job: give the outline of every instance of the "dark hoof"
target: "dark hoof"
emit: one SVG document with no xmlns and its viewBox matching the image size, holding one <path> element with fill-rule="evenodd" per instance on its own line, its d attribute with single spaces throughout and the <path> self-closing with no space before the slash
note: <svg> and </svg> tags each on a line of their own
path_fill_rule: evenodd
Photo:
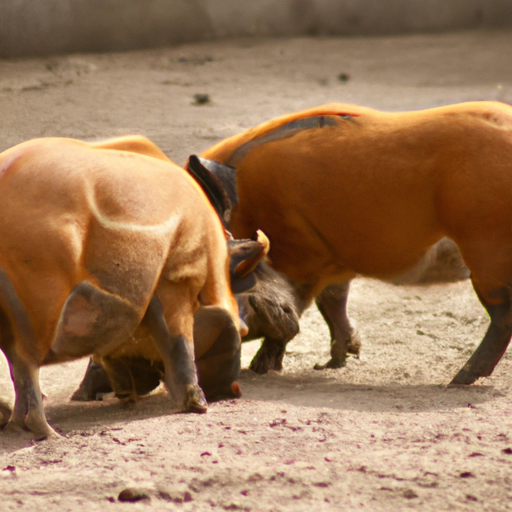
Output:
<svg viewBox="0 0 512 512">
<path fill-rule="evenodd" d="M 481 375 L 477 374 L 477 373 L 466 370 L 466 368 L 462 368 L 449 384 L 449 386 L 454 386 L 469 385 L 475 382 Z"/>
<path fill-rule="evenodd" d="M 126 410 L 130 410 L 134 408 L 136 405 L 138 400 L 138 396 L 136 395 L 131 395 L 125 396 L 127 395 L 119 396 L 115 395 L 119 400 L 121 407 Z"/>
<path fill-rule="evenodd" d="M 112 387 L 109 381 L 106 373 L 102 365 L 94 362 L 90 360 L 83 379 L 78 388 L 73 394 L 71 398 L 72 401 L 92 401 L 101 400 L 101 395 L 107 393 L 112 392 Z"/>
<path fill-rule="evenodd" d="M 314 369 L 316 370 L 335 369 L 339 369 L 345 366 L 346 366 L 346 361 L 345 359 L 341 360 L 339 360 L 332 358 L 327 363 L 322 365 L 318 363 L 314 365 Z"/>
<path fill-rule="evenodd" d="M 275 361 L 277 360 L 270 361 L 264 358 L 257 358 L 255 357 L 252 361 L 249 368 L 254 372 L 262 375 L 267 373 L 271 370 L 278 372 L 281 372 L 283 369 L 282 359 L 281 361 Z"/>
<path fill-rule="evenodd" d="M 358 333 L 354 332 L 351 336 L 350 340 L 347 346 L 347 352 L 356 356 L 357 357 L 359 356 L 362 344 Z"/>
<path fill-rule="evenodd" d="M 272 370 L 280 373 L 283 369 L 283 361 L 285 350 L 285 348 L 276 344 L 268 343 L 264 342 L 257 353 L 254 357 L 249 367 L 251 370 L 258 374 L 265 374 Z"/>
<path fill-rule="evenodd" d="M 249 369 L 258 374 L 264 374 L 268 373 L 269 369 L 269 362 L 267 358 L 265 357 L 258 357 L 258 353 L 253 359 L 250 364 Z"/>
<path fill-rule="evenodd" d="M 1 400 L 0 401 L 0 428 L 5 425 L 6 425 L 12 413 L 12 410 L 9 405 Z"/>
<path fill-rule="evenodd" d="M 79 388 L 75 391 L 71 397 L 70 401 L 101 401 L 102 399 L 102 394 L 100 393 L 93 392 Z"/>
<path fill-rule="evenodd" d="M 199 386 L 195 385 L 187 385 L 187 396 L 185 400 L 184 409 L 183 407 L 184 412 L 191 412 L 201 414 L 207 413 L 207 402 L 203 392 Z"/>
</svg>

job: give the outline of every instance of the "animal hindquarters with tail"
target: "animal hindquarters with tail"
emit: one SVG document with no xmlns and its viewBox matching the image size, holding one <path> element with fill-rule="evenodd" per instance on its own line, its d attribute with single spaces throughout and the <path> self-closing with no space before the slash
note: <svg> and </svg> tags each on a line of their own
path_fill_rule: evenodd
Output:
<svg viewBox="0 0 512 512">
<path fill-rule="evenodd" d="M 71 360 L 91 354 L 104 358 L 124 349 L 141 326 L 152 334 L 152 345 L 146 345 L 141 351 L 157 352 L 165 368 L 165 382 L 173 401 L 173 410 L 206 411 L 206 404 L 194 364 L 194 341 L 200 344 L 204 354 L 219 341 L 211 335 L 229 339 L 235 349 L 240 345 L 238 308 L 229 288 L 229 255 L 226 234 L 217 214 L 196 182 L 178 166 L 129 151 L 106 149 L 75 140 L 49 138 L 30 141 L 11 148 L 0 155 L 0 198 L 4 207 L 0 222 L 2 245 L 0 253 L 0 347 L 8 359 L 17 398 L 7 427 L 29 429 L 39 438 L 55 434 L 45 419 L 37 373 L 42 365 Z M 244 269 L 240 277 L 244 280 L 265 250 L 259 242 L 248 242 L 245 262 L 242 258 L 235 266 Z M 202 325 L 195 330 L 193 317 L 199 313 Z M 193 330 L 200 335 L 193 341 Z"/>
</svg>

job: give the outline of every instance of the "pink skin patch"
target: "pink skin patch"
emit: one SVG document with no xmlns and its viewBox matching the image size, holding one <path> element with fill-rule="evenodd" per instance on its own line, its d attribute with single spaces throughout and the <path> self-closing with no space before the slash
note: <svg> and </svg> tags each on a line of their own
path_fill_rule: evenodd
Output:
<svg viewBox="0 0 512 512">
<path fill-rule="evenodd" d="M 246 336 L 249 332 L 249 329 L 245 322 L 240 318 L 240 327 L 239 331 L 240 335 L 242 338 Z"/>
<path fill-rule="evenodd" d="M 233 394 L 234 397 L 238 398 L 242 396 L 241 388 L 239 384 L 236 381 L 231 384 L 231 390 Z"/>
</svg>

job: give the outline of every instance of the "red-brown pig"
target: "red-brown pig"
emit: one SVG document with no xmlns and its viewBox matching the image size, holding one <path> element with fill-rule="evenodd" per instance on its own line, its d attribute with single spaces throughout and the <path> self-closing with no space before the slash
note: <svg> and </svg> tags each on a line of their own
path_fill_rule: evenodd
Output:
<svg viewBox="0 0 512 512">
<path fill-rule="evenodd" d="M 512 267 L 512 107 L 498 102 L 471 102 L 415 112 L 387 113 L 352 105 L 332 104 L 281 117 L 225 140 L 201 154 L 203 158 L 229 166 L 221 172 L 236 172 L 236 202 L 229 225 L 235 237 L 249 237 L 259 228 L 268 235 L 271 246 L 269 258 L 273 268 L 318 297 L 329 292 L 329 286 L 345 283 L 358 274 L 389 280 L 412 268 L 441 237 L 448 237 L 456 243 L 469 270 L 475 291 L 492 319 L 489 328 L 477 350 L 452 380 L 452 384 L 470 384 L 480 377 L 490 375 L 509 344 L 512 332 L 512 308 L 510 288 Z M 332 334 L 335 339 L 330 365 L 339 366 L 345 359 L 351 339 Z"/>
<path fill-rule="evenodd" d="M 240 326 L 237 304 L 230 290 L 230 279 L 251 285 L 250 273 L 266 250 L 266 241 L 244 241 L 228 245 L 228 236 L 217 213 L 196 181 L 180 167 L 162 159 L 145 156 L 134 139 L 127 141 L 125 150 L 119 150 L 119 140 L 111 147 L 68 139 L 48 138 L 28 141 L 0 154 L 0 238 L 0 346 L 8 361 L 16 393 L 14 408 L 6 428 L 31 430 L 38 439 L 56 434 L 45 418 L 38 377 L 40 367 L 93 354 L 103 362 L 126 356 L 161 361 L 165 372 L 165 383 L 172 399 L 174 410 L 204 412 L 207 406 L 194 363 L 194 352 L 210 360 L 213 372 L 226 366 L 218 357 L 227 354 L 233 374 L 210 375 L 214 382 L 217 377 L 237 395 L 240 389 L 234 381 L 239 366 Z"/>
<path fill-rule="evenodd" d="M 257 373 L 263 374 L 271 370 L 280 371 L 283 367 L 283 360 L 287 344 L 299 331 L 299 320 L 301 316 L 314 299 L 329 328 L 331 336 L 331 359 L 325 364 L 316 364 L 315 369 L 340 368 L 345 364 L 347 352 L 358 355 L 361 347 L 360 338 L 348 315 L 347 304 L 350 284 L 350 280 L 340 283 L 329 284 L 314 298 L 312 285 L 295 281 L 275 270 L 266 263 L 261 262 L 256 269 L 258 285 L 256 289 L 238 297 L 241 315 L 250 330 L 242 341 L 263 338 L 262 344 L 250 364 L 250 368 Z M 459 280 L 469 278 L 469 271 L 463 262 L 456 244 L 448 238 L 443 238 L 431 247 L 418 263 L 403 273 L 388 280 L 394 284 L 401 285 L 418 285 Z M 236 169 L 210 160 L 201 159 L 202 163 L 218 178 L 229 197 L 231 209 L 238 203 Z M 92 400 L 93 393 L 89 393 Z"/>
</svg>

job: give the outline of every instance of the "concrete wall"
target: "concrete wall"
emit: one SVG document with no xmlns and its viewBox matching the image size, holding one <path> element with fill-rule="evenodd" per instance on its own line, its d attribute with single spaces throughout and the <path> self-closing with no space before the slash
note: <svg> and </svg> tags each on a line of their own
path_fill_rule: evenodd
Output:
<svg viewBox="0 0 512 512">
<path fill-rule="evenodd" d="M 374 35 L 481 28 L 512 28 L 512 0 L 0 0 L 0 58 L 80 52 L 125 50 L 206 39 L 239 36 L 346 35 Z"/>
</svg>

